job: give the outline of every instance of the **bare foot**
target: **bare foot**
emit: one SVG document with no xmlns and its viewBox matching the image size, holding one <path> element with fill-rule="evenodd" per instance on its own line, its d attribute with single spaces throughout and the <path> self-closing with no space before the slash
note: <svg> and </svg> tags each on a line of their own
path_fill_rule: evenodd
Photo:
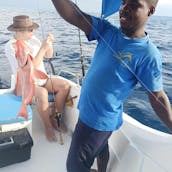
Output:
<svg viewBox="0 0 172 172">
<path fill-rule="evenodd" d="M 53 127 L 45 127 L 45 133 L 47 138 L 50 142 L 54 142 L 57 141 L 56 134 L 55 136 L 55 131 Z"/>
</svg>

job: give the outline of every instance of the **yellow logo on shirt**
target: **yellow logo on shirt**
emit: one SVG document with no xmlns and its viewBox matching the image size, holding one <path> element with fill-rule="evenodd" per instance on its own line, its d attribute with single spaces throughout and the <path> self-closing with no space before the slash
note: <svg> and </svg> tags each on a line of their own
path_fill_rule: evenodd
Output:
<svg viewBox="0 0 172 172">
<path fill-rule="evenodd" d="M 132 55 L 133 54 L 129 53 L 117 52 L 119 53 L 112 55 L 119 60 L 124 63 L 124 61 L 129 60 L 131 63 L 132 59 Z"/>
</svg>

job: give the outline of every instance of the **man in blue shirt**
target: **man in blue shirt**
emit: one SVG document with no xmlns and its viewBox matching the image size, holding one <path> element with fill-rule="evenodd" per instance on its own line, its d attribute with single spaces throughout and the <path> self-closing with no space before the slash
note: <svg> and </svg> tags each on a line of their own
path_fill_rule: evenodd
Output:
<svg viewBox="0 0 172 172">
<path fill-rule="evenodd" d="M 79 119 L 74 132 L 71 145 L 68 156 L 67 165 L 67 172 L 89 172 L 95 158 L 97 157 L 98 165 L 98 172 L 105 172 L 107 166 L 109 154 L 108 149 L 108 139 L 113 131 L 118 129 L 122 125 L 123 119 L 122 121 L 123 102 L 139 81 L 144 89 L 148 91 L 149 100 L 155 112 L 165 123 L 172 132 L 172 112 L 169 100 L 163 90 L 162 81 L 162 68 L 161 55 L 158 50 L 149 38 L 148 34 L 145 31 L 145 26 L 149 17 L 154 13 L 158 0 L 123 0 L 119 13 L 120 17 L 120 28 L 113 26 L 108 22 L 102 19 L 91 16 L 84 13 L 74 4 L 68 0 L 52 0 L 57 10 L 62 17 L 70 23 L 78 27 L 85 32 L 89 41 L 94 40 L 98 41 L 97 47 L 87 74 L 83 82 L 80 99 L 78 107 L 80 112 Z"/>
</svg>

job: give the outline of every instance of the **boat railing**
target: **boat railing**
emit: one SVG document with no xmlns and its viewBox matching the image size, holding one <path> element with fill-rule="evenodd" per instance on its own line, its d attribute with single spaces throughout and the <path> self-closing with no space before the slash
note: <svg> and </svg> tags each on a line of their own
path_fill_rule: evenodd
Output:
<svg viewBox="0 0 172 172">
<path fill-rule="evenodd" d="M 73 72 L 61 69 L 62 70 L 59 70 L 57 74 L 58 76 L 62 76 L 74 82 L 79 85 L 81 85 L 81 81 L 82 77 L 78 74 L 73 73 Z"/>
<path fill-rule="evenodd" d="M 53 57 L 52 59 L 44 60 L 45 65 L 46 64 L 49 64 L 49 69 L 51 70 L 47 73 L 49 73 L 49 76 L 55 75 L 54 76 L 58 75 L 56 76 L 61 76 L 76 83 L 77 84 L 81 85 L 83 77 L 80 76 L 82 75 L 77 74 L 65 69 L 61 69 L 58 71 L 56 71 L 56 70 L 53 63 L 52 64 Z"/>
<path fill-rule="evenodd" d="M 4 89 L 0 89 L 0 94 L 4 94 L 5 93 L 6 94 L 13 93 L 15 88 L 15 77 L 12 73 L 11 78 L 11 83 L 10 88 Z"/>
<path fill-rule="evenodd" d="M 63 70 L 59 70 L 57 74 L 54 76 L 61 76 L 69 80 L 70 80 L 79 85 L 81 85 L 81 81 L 82 79 L 80 75 L 78 74 L 76 74 L 72 72 L 65 70 L 61 69 Z M 13 93 L 15 89 L 16 79 L 15 80 L 15 75 L 13 74 L 11 75 L 10 88 L 5 89 L 1 89 L 0 92 L 0 94 L 9 93 Z M 52 75 L 53 74 L 48 75 L 51 77 Z"/>
</svg>

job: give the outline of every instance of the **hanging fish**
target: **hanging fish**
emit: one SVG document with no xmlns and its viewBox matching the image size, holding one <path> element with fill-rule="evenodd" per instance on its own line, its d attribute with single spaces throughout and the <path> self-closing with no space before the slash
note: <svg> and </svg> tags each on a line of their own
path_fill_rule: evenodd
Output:
<svg viewBox="0 0 172 172">
<path fill-rule="evenodd" d="M 22 104 L 17 116 L 23 117 L 28 120 L 28 116 L 27 105 L 30 104 L 34 95 L 35 89 L 35 85 L 34 85 L 36 77 L 37 78 L 42 79 L 46 79 L 48 76 L 44 73 L 39 70 L 35 69 L 33 63 L 33 57 L 29 54 L 30 50 L 28 46 L 21 40 L 17 40 L 15 43 L 16 52 L 16 56 L 18 63 L 18 67 L 16 81 L 16 85 L 15 90 L 14 92 L 16 96 L 22 96 Z"/>
</svg>

